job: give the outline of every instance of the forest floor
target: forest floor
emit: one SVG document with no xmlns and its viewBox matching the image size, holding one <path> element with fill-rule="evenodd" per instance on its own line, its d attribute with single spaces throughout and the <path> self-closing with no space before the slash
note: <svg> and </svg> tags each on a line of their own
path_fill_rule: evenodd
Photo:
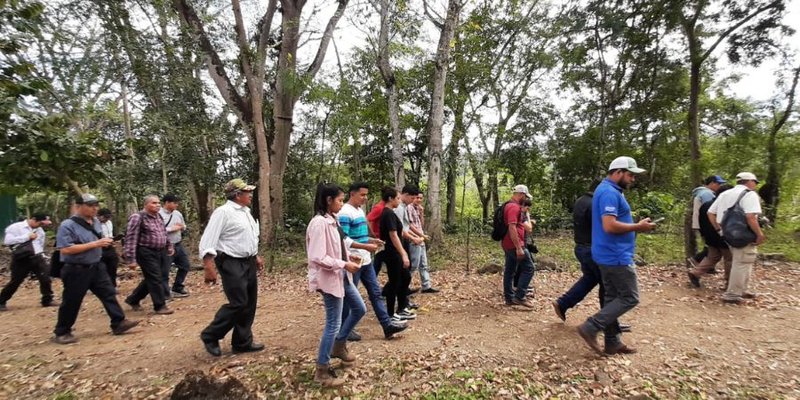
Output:
<svg viewBox="0 0 800 400">
<path fill-rule="evenodd" d="M 215 359 L 205 352 L 198 336 L 225 298 L 220 288 L 202 285 L 202 273 L 195 271 L 189 276 L 190 297 L 173 301 L 174 315 L 156 316 L 149 312 L 132 312 L 125 306 L 127 317 L 144 321 L 127 335 L 111 336 L 107 318 L 96 298 L 88 294 L 74 331 L 80 343 L 65 346 L 50 343 L 57 309 L 39 307 L 37 282 L 27 281 L 8 304 L 10 310 L 0 315 L 0 399 L 112 399 L 167 398 L 187 372 L 197 369 L 226 379 L 237 378 L 261 398 L 599 398 L 765 398 L 800 398 L 800 264 L 771 261 L 757 264 L 752 281 L 759 297 L 739 307 L 720 303 L 720 275 L 705 278 L 703 289 L 690 289 L 682 265 L 652 265 L 639 268 L 641 304 L 623 318 L 634 327 L 624 340 L 639 349 L 639 354 L 604 358 L 592 354 L 575 332 L 575 327 L 597 308 L 596 291 L 568 315 L 566 324 L 556 318 L 549 302 L 568 288 L 579 274 L 572 272 L 537 271 L 535 309 L 524 311 L 502 305 L 500 274 L 464 274 L 462 264 L 453 263 L 432 274 L 440 294 L 418 294 L 419 316 L 407 331 L 394 340 L 385 340 L 370 308 L 358 328 L 364 339 L 348 346 L 359 357 L 356 367 L 342 371 L 348 383 L 338 390 L 324 390 L 312 381 L 315 355 L 323 322 L 323 309 L 319 295 L 307 292 L 303 265 L 261 277 L 258 310 L 253 330 L 257 340 L 267 345 L 265 352 L 231 356 L 229 343 L 222 343 L 224 355 Z M 120 302 L 139 280 L 131 271 L 130 278 L 121 280 Z M 60 279 L 53 283 L 58 297 L 61 291 Z"/>
</svg>

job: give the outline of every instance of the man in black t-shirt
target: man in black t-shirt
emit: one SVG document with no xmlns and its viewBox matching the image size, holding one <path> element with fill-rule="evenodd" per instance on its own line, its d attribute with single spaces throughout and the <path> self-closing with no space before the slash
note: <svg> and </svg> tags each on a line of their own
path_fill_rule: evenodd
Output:
<svg viewBox="0 0 800 400">
<path fill-rule="evenodd" d="M 726 288 L 730 273 L 732 264 L 732 254 L 727 244 L 719 234 L 711 223 L 708 216 L 708 211 L 718 196 L 725 191 L 733 187 L 728 184 L 723 184 L 719 189 L 715 198 L 702 204 L 698 212 L 698 220 L 700 233 L 705 243 L 708 250 L 706 255 L 698 265 L 687 273 L 690 282 L 693 287 L 700 288 L 700 278 L 712 271 L 721 258 L 724 260 L 724 265 Z"/>
<path fill-rule="evenodd" d="M 382 196 L 385 206 L 380 219 L 380 239 L 385 242 L 382 258 L 387 266 L 388 281 L 382 290 L 386 298 L 387 312 L 396 320 L 411 320 L 417 317 L 406 309 L 408 305 L 408 294 L 406 289 L 411 280 L 410 269 L 410 261 L 406 248 L 407 244 L 402 241 L 402 224 L 394 210 L 401 203 L 396 189 L 388 187 L 383 189 Z"/>
</svg>

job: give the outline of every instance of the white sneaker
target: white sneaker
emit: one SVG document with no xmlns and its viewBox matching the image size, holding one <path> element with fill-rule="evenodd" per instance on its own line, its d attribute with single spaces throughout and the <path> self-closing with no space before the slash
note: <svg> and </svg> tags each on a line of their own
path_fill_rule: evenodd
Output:
<svg viewBox="0 0 800 400">
<path fill-rule="evenodd" d="M 416 315 L 411 313 L 409 313 L 404 310 L 399 313 L 395 314 L 395 317 L 400 319 L 403 320 L 411 320 L 416 319 Z"/>
</svg>

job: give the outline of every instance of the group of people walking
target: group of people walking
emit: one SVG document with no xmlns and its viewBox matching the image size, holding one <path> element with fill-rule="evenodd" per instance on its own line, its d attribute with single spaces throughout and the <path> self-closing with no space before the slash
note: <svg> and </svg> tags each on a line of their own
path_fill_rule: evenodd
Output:
<svg viewBox="0 0 800 400">
<path fill-rule="evenodd" d="M 327 388 L 344 384 L 329 365 L 334 357 L 347 367 L 357 360 L 346 344 L 362 338 L 355 328 L 368 310 L 356 286 L 362 282 L 386 340 L 405 330 L 417 316 L 411 288 L 412 274 L 418 271 L 421 293 L 436 293 L 429 272 L 421 190 L 413 185 L 405 185 L 400 192 L 389 186 L 382 190 L 381 199 L 368 214 L 363 210 L 369 194 L 368 184 L 355 181 L 346 192 L 336 184 L 319 184 L 314 201 L 314 215 L 306 229 L 308 291 L 319 293 L 326 314 L 316 362 L 315 380 Z M 124 237 L 123 262 L 133 269 L 141 269 L 143 279 L 124 301 L 134 311 L 142 311 L 141 301 L 149 295 L 156 315 L 173 314 L 167 304 L 172 298 L 189 296 L 184 284 L 190 265 L 182 240 L 187 223 L 178 209 L 180 198 L 171 194 L 145 197 L 142 211 L 130 215 L 125 234 L 115 236 L 109 210 L 100 210 L 98 198 L 85 193 L 75 201 L 74 215 L 60 224 L 56 237 L 57 258 L 64 289 L 60 304 L 54 301 L 44 249 L 44 227 L 52 222 L 47 214 L 38 214 L 7 227 L 4 243 L 12 248 L 11 279 L 0 293 L 0 311 L 8 310 L 6 304 L 26 277 L 33 273 L 39 279 L 42 307 L 59 306 L 53 342 L 63 344 L 78 342 L 72 333 L 85 293 L 90 289 L 106 309 L 113 334 L 123 334 L 140 323 L 126 318 L 116 296 L 117 265 L 120 261 L 112 243 Z M 635 222 L 624 193 L 644 170 L 630 157 L 618 157 L 610 163 L 607 175 L 577 200 L 573 209 L 575 256 L 580 263 L 582 276 L 566 293 L 551 302 L 555 313 L 561 320 L 598 285 L 601 309 L 576 328 L 578 334 L 592 350 L 605 355 L 636 353 L 636 349 L 622 342 L 622 333 L 632 329 L 618 319 L 639 303 L 638 278 L 633 260 L 637 233 L 655 230 L 658 224 L 647 217 Z M 249 208 L 255 186 L 237 178 L 224 185 L 226 203 L 214 210 L 198 245 L 206 283 L 215 284 L 220 276 L 228 303 L 221 306 L 208 326 L 199 334 L 206 351 L 213 356 L 221 356 L 220 341 L 232 330 L 231 347 L 234 353 L 261 351 L 266 346 L 255 341 L 252 331 L 258 296 L 258 274 L 264 263 L 258 254 L 260 229 Z M 765 240 L 757 219 L 761 209 L 755 188 L 759 181 L 752 173 L 741 172 L 732 188 L 721 176 L 712 176 L 693 192 L 693 226 L 705 240 L 706 250 L 688 261 L 694 266 L 687 275 L 695 288 L 719 260 L 725 260 L 726 289 L 722 299 L 730 304 L 755 295 L 747 290 L 757 246 Z M 499 241 L 504 253 L 503 295 L 506 305 L 532 308 L 535 245 L 530 239 L 536 221 L 529 216 L 532 196 L 525 185 L 516 185 L 510 199 L 496 211 L 493 238 Z M 743 245 L 730 245 L 732 232 L 723 231 L 725 215 L 735 209 L 742 212 L 755 239 Z M 385 263 L 388 280 L 381 288 L 378 277 Z M 179 266 L 172 286 L 168 283 L 171 264 Z M 604 347 L 596 341 L 599 332 L 603 332 Z"/>
</svg>

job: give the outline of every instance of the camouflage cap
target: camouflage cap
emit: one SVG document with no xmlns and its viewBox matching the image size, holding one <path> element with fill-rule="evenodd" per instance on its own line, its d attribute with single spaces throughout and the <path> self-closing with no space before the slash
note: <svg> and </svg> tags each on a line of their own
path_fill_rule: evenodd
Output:
<svg viewBox="0 0 800 400">
<path fill-rule="evenodd" d="M 237 178 L 228 182 L 224 187 L 224 192 L 228 193 L 236 191 L 251 191 L 255 190 L 256 186 L 247 184 L 244 180 Z"/>
</svg>

